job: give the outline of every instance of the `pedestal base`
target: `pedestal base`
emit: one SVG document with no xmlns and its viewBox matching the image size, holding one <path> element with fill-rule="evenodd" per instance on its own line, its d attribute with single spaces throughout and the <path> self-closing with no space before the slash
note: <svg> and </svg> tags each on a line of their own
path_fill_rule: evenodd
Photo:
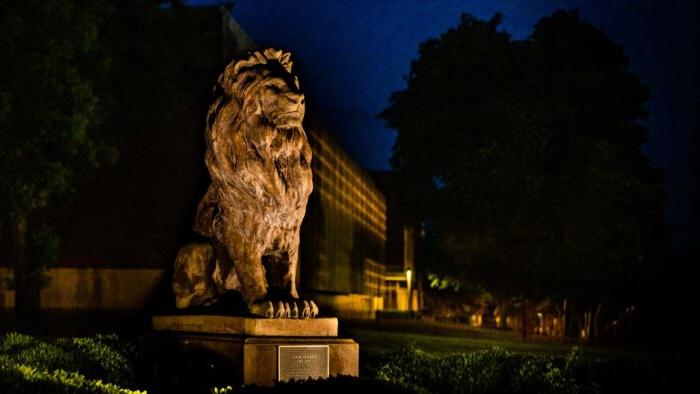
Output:
<svg viewBox="0 0 700 394">
<path fill-rule="evenodd" d="M 336 337 L 338 332 L 338 318 L 290 319 L 276 319 L 254 318 L 235 316 L 207 315 L 165 315 L 163 316 L 155 316 L 151 319 L 154 331 L 167 331 L 214 334 L 229 334 L 251 336 L 331 337 Z"/>
<path fill-rule="evenodd" d="M 210 387 L 243 384 L 271 385 L 280 380 L 315 378 L 344 375 L 359 376 L 359 345 L 352 339 L 337 338 L 332 331 L 337 329 L 337 319 L 322 321 L 307 320 L 309 329 L 304 331 L 304 320 L 294 320 L 295 329 L 299 335 L 293 335 L 293 331 L 289 331 L 289 321 L 264 319 L 236 318 L 235 327 L 257 327 L 260 335 L 208 333 L 203 325 L 197 325 L 196 332 L 174 331 L 167 328 L 164 332 L 163 320 L 156 317 L 154 321 L 154 331 L 143 335 L 140 342 L 141 352 L 151 356 L 144 364 L 150 366 L 154 388 L 159 390 L 201 385 Z M 218 324 L 212 331 L 229 332 L 232 326 Z M 285 336 L 270 336 L 263 333 L 275 333 L 286 331 Z M 307 336 L 314 332 L 323 336 Z M 179 322 L 192 322 L 188 318 Z M 173 328 L 172 324 L 165 324 L 169 328 Z M 211 319 L 219 323 L 223 320 Z M 232 318 L 220 316 L 224 319 Z"/>
</svg>

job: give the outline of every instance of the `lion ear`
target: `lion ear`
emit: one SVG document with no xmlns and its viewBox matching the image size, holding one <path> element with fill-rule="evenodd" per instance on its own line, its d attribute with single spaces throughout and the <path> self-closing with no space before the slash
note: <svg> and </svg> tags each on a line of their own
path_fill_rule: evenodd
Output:
<svg viewBox="0 0 700 394">
<path fill-rule="evenodd" d="M 258 60 L 260 64 L 267 64 L 267 59 L 264 54 L 258 51 L 255 51 L 253 54 Z"/>
<path fill-rule="evenodd" d="M 237 70 L 236 64 L 230 63 L 232 64 L 227 65 L 223 72 L 218 79 L 218 83 L 220 87 L 225 89 L 233 84 Z"/>
<path fill-rule="evenodd" d="M 280 63 L 284 66 L 287 71 L 291 73 L 292 65 L 293 64 L 291 60 L 291 53 L 289 52 L 285 52 L 287 53 L 283 53 L 280 57 Z"/>
</svg>

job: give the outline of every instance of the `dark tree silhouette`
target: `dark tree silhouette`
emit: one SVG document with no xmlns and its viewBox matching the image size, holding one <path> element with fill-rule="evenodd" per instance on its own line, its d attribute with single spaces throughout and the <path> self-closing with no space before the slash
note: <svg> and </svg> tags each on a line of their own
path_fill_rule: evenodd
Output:
<svg viewBox="0 0 700 394">
<path fill-rule="evenodd" d="M 222 63 L 220 31 L 210 25 L 221 11 L 184 7 L 180 1 L 136 0 L 126 2 L 118 0 L 83 1 L 67 0 L 30 2 L 3 2 L 0 6 L 0 214 L 0 262 L 13 263 L 14 274 L 10 284 L 16 291 L 15 305 L 18 317 L 31 316 L 39 306 L 39 290 L 45 282 L 45 271 L 56 258 L 123 255 L 126 250 L 138 259 L 153 260 L 153 250 L 167 250 L 176 236 L 166 232 L 179 227 L 189 237 L 191 206 L 183 207 L 190 192 L 194 206 L 203 191 L 195 190 L 207 170 L 182 165 L 182 158 L 196 157 L 199 164 L 204 149 L 200 129 L 218 70 Z M 120 159 L 117 165 L 112 165 L 118 150 Z"/>
<path fill-rule="evenodd" d="M 402 181 L 405 211 L 418 223 L 429 218 L 441 248 L 455 265 L 442 267 L 446 273 L 459 273 L 464 280 L 475 281 L 500 296 L 522 296 L 532 299 L 551 297 L 573 300 L 586 310 L 601 310 L 600 303 L 630 305 L 645 268 L 665 244 L 663 212 L 665 198 L 660 170 L 652 168 L 640 149 L 650 133 L 640 122 L 645 116 L 649 89 L 627 70 L 628 61 L 621 47 L 599 30 L 580 20 L 576 12 L 559 11 L 540 20 L 529 38 L 518 42 L 499 29 L 500 14 L 485 22 L 463 14 L 459 26 L 421 44 L 418 59 L 412 63 L 406 89 L 392 95 L 389 107 L 380 115 L 398 132 L 392 163 Z"/>
<path fill-rule="evenodd" d="M 10 235 L 14 268 L 15 309 L 19 317 L 26 318 L 39 307 L 39 293 L 47 264 L 54 258 L 57 246 L 57 236 L 44 220 L 42 213 L 56 202 L 58 198 L 72 192 L 81 177 L 111 158 L 110 150 L 95 133 L 101 113 L 92 78 L 104 65 L 97 57 L 97 34 L 101 3 L 92 1 L 32 1 L 2 2 L 0 13 L 0 123 L 0 202 L 2 208 L 0 220 Z"/>
</svg>

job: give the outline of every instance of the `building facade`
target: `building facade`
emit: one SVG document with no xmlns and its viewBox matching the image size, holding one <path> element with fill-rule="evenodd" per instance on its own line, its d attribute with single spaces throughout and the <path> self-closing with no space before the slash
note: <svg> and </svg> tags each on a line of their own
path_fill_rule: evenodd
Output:
<svg viewBox="0 0 700 394">
<path fill-rule="evenodd" d="M 416 230 L 407 225 L 407 221 L 403 219 L 399 205 L 398 182 L 394 173 L 390 171 L 372 171 L 371 175 L 380 192 L 384 195 L 387 209 L 386 252 L 386 258 L 384 284 L 384 310 L 404 312 L 411 311 L 417 311 L 420 307 L 418 287 L 414 285 L 417 283 L 414 256 Z"/>
<path fill-rule="evenodd" d="M 386 258 L 386 204 L 384 196 L 375 185 L 373 180 L 340 146 L 323 126 L 310 117 L 305 128 L 314 154 L 312 162 L 314 189 L 308 204 L 306 217 L 302 226 L 300 259 L 300 287 L 316 296 L 323 306 L 344 315 L 354 317 L 373 316 L 374 311 L 382 308 Z"/>
</svg>

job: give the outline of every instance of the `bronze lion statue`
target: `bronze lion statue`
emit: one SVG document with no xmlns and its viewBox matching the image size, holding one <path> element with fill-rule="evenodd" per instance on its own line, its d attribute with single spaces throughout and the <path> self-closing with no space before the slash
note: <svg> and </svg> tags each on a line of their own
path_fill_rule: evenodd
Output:
<svg viewBox="0 0 700 394">
<path fill-rule="evenodd" d="M 246 57 L 232 61 L 219 77 L 215 87 L 215 98 L 209 109 L 206 122 L 206 147 L 205 162 L 212 182 L 198 206 L 193 230 L 206 238 L 208 242 L 190 243 L 179 250 L 172 283 L 178 308 L 211 304 L 222 294 L 231 291 L 239 291 L 251 314 L 271 318 L 314 318 L 319 311 L 313 300 L 299 300 L 295 282 L 301 223 L 304 217 L 308 198 L 312 190 L 311 151 L 302 123 L 305 111 L 304 97 L 297 78 L 292 72 L 291 54 L 275 49 L 250 52 Z"/>
</svg>

